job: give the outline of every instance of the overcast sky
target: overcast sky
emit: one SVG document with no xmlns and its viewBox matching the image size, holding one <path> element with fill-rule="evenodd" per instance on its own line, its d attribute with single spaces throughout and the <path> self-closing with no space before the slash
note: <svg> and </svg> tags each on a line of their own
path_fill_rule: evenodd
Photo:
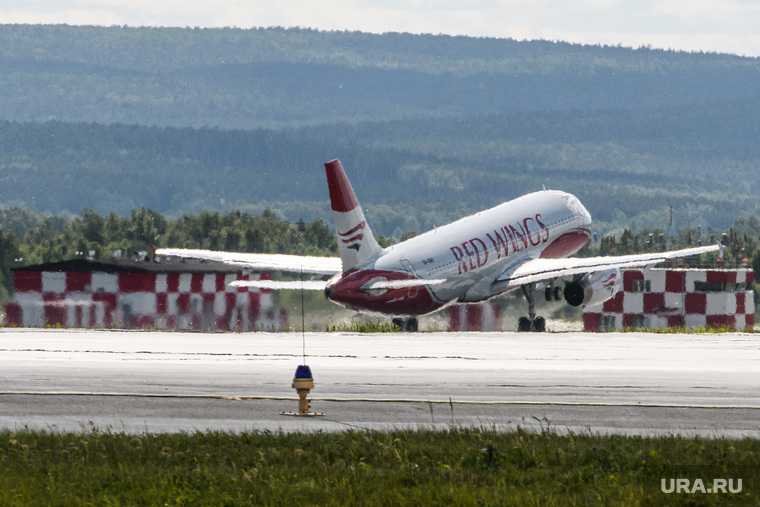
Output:
<svg viewBox="0 0 760 507">
<path fill-rule="evenodd" d="M 390 0 L 23 0 L 0 0 L 0 23 L 58 23 L 110 25 L 114 24 L 163 26 L 299 26 L 326 29 L 347 29 L 373 32 L 396 31 L 560 40 L 590 43 L 604 43 L 695 50 L 708 50 L 760 56 L 760 0 Z"/>
</svg>

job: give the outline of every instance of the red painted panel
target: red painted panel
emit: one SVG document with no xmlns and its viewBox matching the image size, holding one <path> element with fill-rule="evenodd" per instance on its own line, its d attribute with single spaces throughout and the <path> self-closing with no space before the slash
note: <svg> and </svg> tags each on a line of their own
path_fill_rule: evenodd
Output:
<svg viewBox="0 0 760 507">
<path fill-rule="evenodd" d="M 706 293 L 687 293 L 685 297 L 685 309 L 687 314 L 706 314 Z"/>
<path fill-rule="evenodd" d="M 725 282 L 725 272 L 719 271 L 706 271 L 706 282 L 709 284 L 720 284 Z"/>
<path fill-rule="evenodd" d="M 167 292 L 179 292 L 179 273 L 167 273 Z"/>
<path fill-rule="evenodd" d="M 235 293 L 225 293 L 225 316 L 229 317 L 232 313 L 236 306 L 237 297 Z"/>
<path fill-rule="evenodd" d="M 563 258 L 572 255 L 582 249 L 590 241 L 590 233 L 586 230 L 581 229 L 568 232 L 557 238 L 543 250 L 540 256 L 542 258 Z"/>
<path fill-rule="evenodd" d="M 356 198 L 353 189 L 339 160 L 332 160 L 324 164 L 327 179 L 332 210 L 340 212 L 347 212 L 352 210 L 358 206 Z"/>
<path fill-rule="evenodd" d="M 84 292 L 89 290 L 92 279 L 92 272 L 66 272 L 66 292 Z"/>
<path fill-rule="evenodd" d="M 159 315 L 165 315 L 168 310 L 168 295 L 165 293 L 160 293 L 156 295 L 157 313 Z"/>
<path fill-rule="evenodd" d="M 637 314 L 624 314 L 623 317 L 623 327 L 626 328 L 630 328 L 634 327 L 636 322 L 635 321 L 637 317 Z"/>
<path fill-rule="evenodd" d="M 252 324 L 259 318 L 261 306 L 260 295 L 259 293 L 250 292 L 249 295 L 249 320 Z"/>
<path fill-rule="evenodd" d="M 16 292 L 42 292 L 42 272 L 15 271 L 14 274 L 14 287 Z"/>
<path fill-rule="evenodd" d="M 706 318 L 707 327 L 725 327 L 736 328 L 736 321 L 734 315 L 708 315 Z"/>
<path fill-rule="evenodd" d="M 94 303 L 90 303 L 89 308 L 89 318 L 88 327 L 93 328 L 97 325 L 96 319 L 96 306 Z"/>
<path fill-rule="evenodd" d="M 754 327 L 754 314 L 747 314 L 745 318 L 746 320 L 746 329 L 751 331 Z"/>
<path fill-rule="evenodd" d="M 92 295 L 92 301 L 103 303 L 105 311 L 109 312 L 114 310 L 116 306 L 117 295 L 113 293 L 97 292 Z"/>
<path fill-rule="evenodd" d="M 460 310 L 459 306 L 455 305 L 448 308 L 449 318 L 449 331 L 457 331 L 461 330 Z"/>
<path fill-rule="evenodd" d="M 755 279 L 755 275 L 754 271 L 749 270 L 746 274 L 746 278 L 748 286 L 749 287 L 751 288 L 752 284 L 753 284 Z"/>
<path fill-rule="evenodd" d="M 736 272 L 732 271 L 707 271 L 706 278 L 707 283 L 725 283 L 731 285 L 736 284 Z"/>
<path fill-rule="evenodd" d="M 191 276 L 191 293 L 202 293 L 202 288 L 204 273 L 193 273 Z"/>
<path fill-rule="evenodd" d="M 659 310 L 665 306 L 665 297 L 664 293 L 647 293 L 643 295 L 643 307 L 644 313 L 655 313 Z"/>
<path fill-rule="evenodd" d="M 50 326 L 66 326 L 66 308 L 62 303 L 65 297 L 63 294 L 49 293 L 43 293 L 45 323 Z"/>
<path fill-rule="evenodd" d="M 216 320 L 216 327 L 218 331 L 229 331 L 229 317 L 224 316 L 226 317 L 218 317 Z"/>
<path fill-rule="evenodd" d="M 601 314 L 597 313 L 584 313 L 583 316 L 584 331 L 589 332 L 598 332 L 600 327 L 601 319 Z"/>
<path fill-rule="evenodd" d="M 155 292 L 156 284 L 156 273 L 121 273 L 118 275 L 119 289 L 120 292 L 130 293 L 139 292 Z"/>
<path fill-rule="evenodd" d="M 683 316 L 681 315 L 672 315 L 667 317 L 668 325 L 668 327 L 685 327 L 685 320 Z"/>
<path fill-rule="evenodd" d="M 746 313 L 746 293 L 742 292 L 738 292 L 736 295 L 736 314 L 742 314 Z"/>
<path fill-rule="evenodd" d="M 190 294 L 186 293 L 182 293 L 177 296 L 177 301 L 178 313 L 183 314 L 188 313 L 190 309 Z"/>
<path fill-rule="evenodd" d="M 483 313 L 483 309 L 481 305 L 468 305 L 465 307 L 466 313 L 467 327 L 467 331 L 482 331 Z"/>
<path fill-rule="evenodd" d="M 640 271 L 625 271 L 623 274 L 623 281 L 624 291 L 629 292 L 633 292 L 633 285 L 635 280 L 644 280 L 644 274 Z"/>
<path fill-rule="evenodd" d="M 217 292 L 221 292 L 225 290 L 226 289 L 225 282 L 225 275 L 221 273 L 217 274 L 216 275 L 216 290 Z"/>
<path fill-rule="evenodd" d="M 501 316 L 501 308 L 498 304 L 492 303 L 491 306 L 493 314 L 494 321 L 498 323 L 499 320 Z"/>
<path fill-rule="evenodd" d="M 8 303 L 5 308 L 6 314 L 6 323 L 11 326 L 19 327 L 23 325 L 23 312 L 22 308 L 19 304 L 13 303 Z"/>
<path fill-rule="evenodd" d="M 686 291 L 685 284 L 686 275 L 685 272 L 680 271 L 666 271 L 666 292 L 682 293 Z"/>
<path fill-rule="evenodd" d="M 603 305 L 603 311 L 610 313 L 623 313 L 623 304 L 624 294 L 621 290 L 612 298 L 606 301 Z"/>
</svg>

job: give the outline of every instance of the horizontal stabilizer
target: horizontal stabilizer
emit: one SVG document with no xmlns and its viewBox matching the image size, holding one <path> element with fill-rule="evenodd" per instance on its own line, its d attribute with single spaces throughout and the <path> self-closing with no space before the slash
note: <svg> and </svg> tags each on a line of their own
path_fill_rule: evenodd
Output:
<svg viewBox="0 0 760 507">
<path fill-rule="evenodd" d="M 431 279 L 427 280 L 423 279 L 410 279 L 408 280 L 377 280 L 369 283 L 362 287 L 363 289 L 368 290 L 393 289 L 399 289 L 423 286 L 436 285 L 446 282 L 446 279 Z"/>
<path fill-rule="evenodd" d="M 336 257 L 301 256 L 294 255 L 276 254 L 242 253 L 193 249 L 178 249 L 162 248 L 155 251 L 156 256 L 162 256 L 182 258 L 211 262 L 217 262 L 247 268 L 258 271 L 276 271 L 313 274 L 331 275 L 341 272 L 341 259 Z"/>
<path fill-rule="evenodd" d="M 327 282 L 317 280 L 297 281 L 255 280 L 237 280 L 228 285 L 232 287 L 240 287 L 264 289 L 277 290 L 299 290 L 322 291 L 326 288 Z"/>
</svg>

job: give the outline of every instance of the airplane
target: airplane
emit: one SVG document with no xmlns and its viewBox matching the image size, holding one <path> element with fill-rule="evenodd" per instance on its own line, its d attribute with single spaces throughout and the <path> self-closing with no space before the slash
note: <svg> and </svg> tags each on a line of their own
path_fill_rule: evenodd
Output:
<svg viewBox="0 0 760 507">
<path fill-rule="evenodd" d="M 378 244 L 340 161 L 336 159 L 324 163 L 339 253 L 339 257 L 324 257 L 272 254 L 221 252 L 205 250 L 164 248 L 156 250 L 156 255 L 227 263 L 257 271 L 272 271 L 299 274 L 301 280 L 243 280 L 232 282 L 231 286 L 270 289 L 319 290 L 332 302 L 353 310 L 388 315 L 405 331 L 417 331 L 419 316 L 431 314 L 451 304 L 482 302 L 520 289 L 528 304 L 528 315 L 519 318 L 518 331 L 545 331 L 545 319 L 535 314 L 535 293 L 538 285 L 543 286 L 546 301 L 563 301 L 575 307 L 599 304 L 613 297 L 620 289 L 622 268 L 649 267 L 667 260 L 718 251 L 720 244 L 673 251 L 633 255 L 577 258 L 571 257 L 590 242 L 591 215 L 576 196 L 562 191 L 544 190 L 530 193 L 385 248 Z M 326 280 L 303 280 L 304 275 L 330 277 Z"/>
</svg>

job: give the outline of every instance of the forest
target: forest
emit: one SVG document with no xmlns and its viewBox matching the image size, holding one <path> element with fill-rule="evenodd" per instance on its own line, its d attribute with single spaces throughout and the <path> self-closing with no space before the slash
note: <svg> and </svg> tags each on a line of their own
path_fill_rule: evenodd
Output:
<svg viewBox="0 0 760 507">
<path fill-rule="evenodd" d="M 225 213 L 207 211 L 171 218 L 151 210 L 140 208 L 123 217 L 113 213 L 101 214 L 93 210 L 85 210 L 80 215 L 67 217 L 41 214 L 21 209 L 0 210 L 0 301 L 6 299 L 11 291 L 12 269 L 42 262 L 53 262 L 84 257 L 104 261 L 115 258 L 137 258 L 157 247 L 196 248 L 241 252 L 270 253 L 285 253 L 303 255 L 337 256 L 337 244 L 332 229 L 322 220 L 287 222 L 268 210 L 258 214 L 236 211 Z M 750 265 L 760 273 L 760 219 L 738 220 L 727 232 L 725 238 L 719 232 L 697 229 L 685 229 L 679 232 L 656 230 L 633 231 L 626 229 L 620 234 L 599 235 L 578 255 L 621 255 L 716 243 L 722 240 L 727 244 L 725 266 Z M 381 236 L 377 240 L 385 247 L 400 239 Z"/>
</svg>

